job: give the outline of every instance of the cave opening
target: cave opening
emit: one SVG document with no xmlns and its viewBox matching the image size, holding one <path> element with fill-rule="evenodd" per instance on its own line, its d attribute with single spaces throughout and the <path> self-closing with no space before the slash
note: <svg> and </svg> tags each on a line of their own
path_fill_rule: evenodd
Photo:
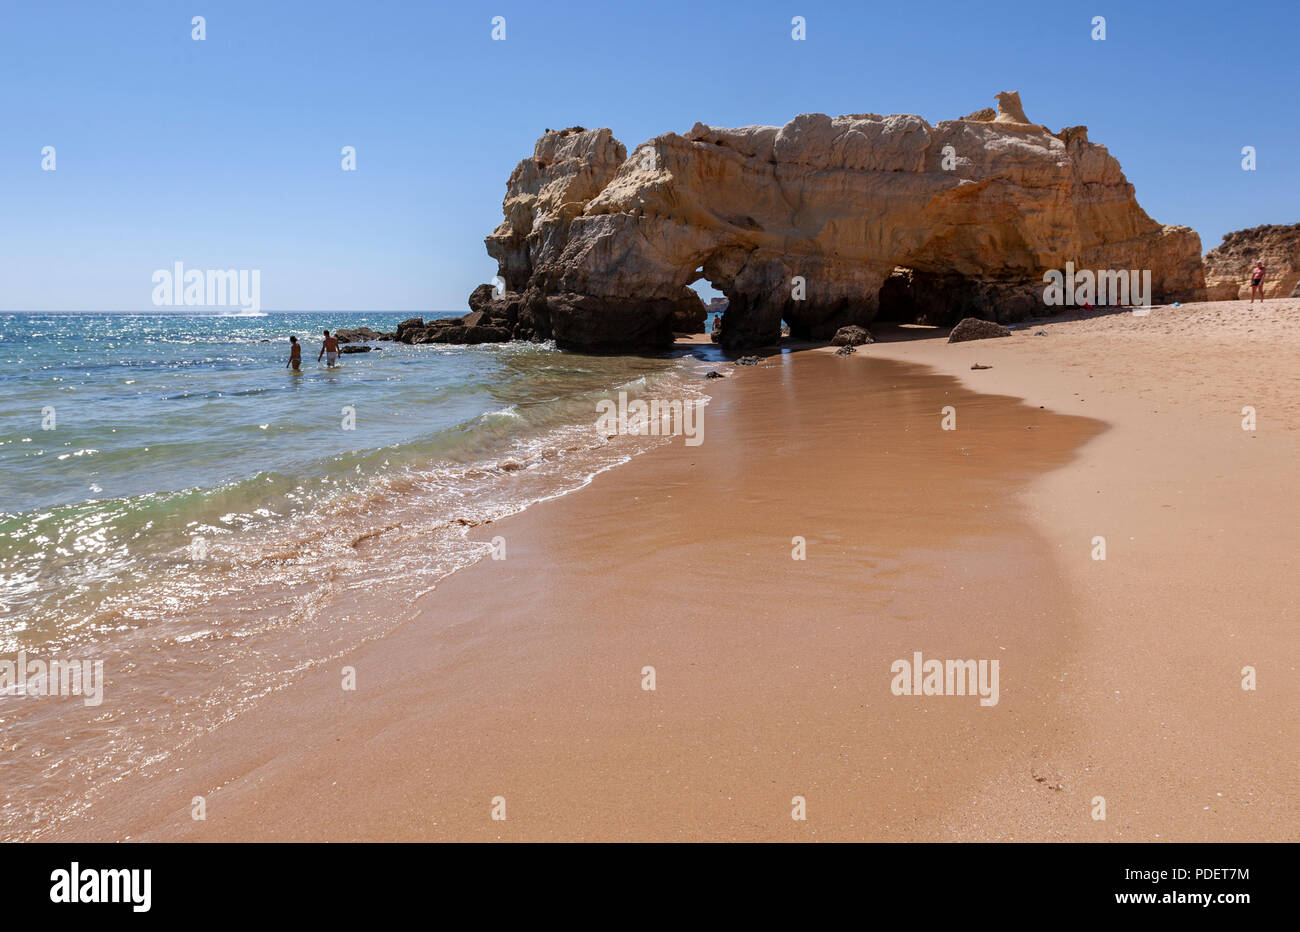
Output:
<svg viewBox="0 0 1300 932">
<path fill-rule="evenodd" d="M 882 322 L 900 324 L 912 324 L 929 322 L 922 319 L 928 316 L 923 308 L 925 288 L 922 275 L 918 276 L 916 269 L 899 266 L 894 268 L 879 290 L 878 295 L 878 310 L 875 319 Z"/>
<path fill-rule="evenodd" d="M 981 316 L 984 309 L 978 297 L 977 283 L 950 272 L 938 272 L 923 268 L 896 266 L 878 291 L 878 308 L 875 320 L 886 323 L 949 326 L 964 316 Z"/>
</svg>

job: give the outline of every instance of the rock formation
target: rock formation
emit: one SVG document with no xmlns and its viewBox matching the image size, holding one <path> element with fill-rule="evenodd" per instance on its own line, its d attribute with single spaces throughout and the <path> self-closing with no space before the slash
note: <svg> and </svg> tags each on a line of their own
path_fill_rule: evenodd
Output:
<svg viewBox="0 0 1300 932">
<path fill-rule="evenodd" d="M 953 343 L 1012 336 L 1012 331 L 1006 327 L 992 321 L 976 318 L 967 318 L 960 321 L 950 332 L 948 342 Z"/>
<path fill-rule="evenodd" d="M 395 335 L 396 340 L 409 344 L 444 343 L 471 345 L 485 343 L 506 342 L 515 338 L 518 318 L 515 308 L 503 301 L 493 306 L 491 315 L 480 307 L 459 318 L 439 318 L 426 323 L 422 318 L 410 318 L 398 324 Z M 486 299 L 482 293 L 483 289 L 491 295 L 491 286 L 484 286 L 471 296 L 471 306 L 484 303 Z"/>
<path fill-rule="evenodd" d="M 832 345 L 841 346 L 855 346 L 873 343 L 874 339 L 866 329 L 856 325 L 848 325 L 837 330 L 831 340 Z"/>
<path fill-rule="evenodd" d="M 394 334 L 375 331 L 367 326 L 353 329 L 336 329 L 333 334 L 340 344 L 380 341 L 390 341 L 395 338 Z"/>
<path fill-rule="evenodd" d="M 1222 243 L 1205 256 L 1206 297 L 1210 300 L 1246 299 L 1250 297 L 1250 270 L 1257 260 L 1262 260 L 1266 267 L 1264 294 L 1266 298 L 1285 297 L 1300 297 L 1300 224 L 1287 225 L 1265 225 L 1226 234 Z"/>
<path fill-rule="evenodd" d="M 938 325 L 973 316 L 1007 321 L 1044 313 L 1043 274 L 1072 261 L 1078 269 L 1150 269 L 1155 300 L 1193 300 L 1204 294 L 1199 237 L 1187 227 L 1160 226 L 1141 209 L 1116 160 L 1077 126 L 1054 133 L 1027 121 L 1017 93 L 999 95 L 999 108 L 932 125 L 917 116 L 803 114 L 781 127 L 716 128 L 697 123 L 688 133 L 658 135 L 628 154 L 608 129 L 548 131 L 509 177 L 502 224 L 485 239 L 507 293 L 480 299 L 480 308 L 496 319 L 514 318 L 513 337 L 552 337 L 563 347 L 593 351 L 662 349 L 676 331 L 700 331 L 705 307 L 688 285 L 703 276 L 729 299 L 720 342 L 731 350 L 776 343 L 784 319 L 795 337 L 827 339 L 844 325 L 866 326 L 878 313 L 895 320 L 922 315 Z"/>
</svg>

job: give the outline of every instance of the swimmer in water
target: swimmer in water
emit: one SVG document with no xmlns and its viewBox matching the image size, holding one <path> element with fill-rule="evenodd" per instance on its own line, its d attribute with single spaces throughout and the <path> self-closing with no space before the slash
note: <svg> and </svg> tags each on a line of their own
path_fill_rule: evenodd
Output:
<svg viewBox="0 0 1300 932">
<path fill-rule="evenodd" d="M 321 350 L 318 354 L 318 363 L 323 355 L 326 359 L 327 366 L 331 368 L 335 366 L 339 355 L 339 344 L 336 338 L 330 335 L 330 331 L 324 330 L 324 338 Z"/>
</svg>

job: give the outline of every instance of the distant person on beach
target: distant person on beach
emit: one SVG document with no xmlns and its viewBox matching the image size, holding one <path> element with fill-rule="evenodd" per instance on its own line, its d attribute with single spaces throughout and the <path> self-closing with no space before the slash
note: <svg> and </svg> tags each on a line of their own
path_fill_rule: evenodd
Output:
<svg viewBox="0 0 1300 932">
<path fill-rule="evenodd" d="M 338 359 L 339 353 L 339 344 L 336 338 L 332 337 L 329 331 L 325 329 L 324 334 L 324 338 L 321 350 L 318 354 L 318 363 L 323 355 L 324 356 L 328 367 L 334 367 Z"/>
<path fill-rule="evenodd" d="M 301 346 L 298 342 L 295 336 L 290 335 L 290 339 L 291 347 L 289 360 L 286 364 L 286 368 L 291 366 L 296 371 L 300 370 L 301 358 Z"/>
<path fill-rule="evenodd" d="M 1251 294 L 1250 303 L 1253 303 L 1257 294 L 1262 303 L 1264 300 L 1263 283 L 1265 278 L 1266 268 L 1261 260 L 1258 260 L 1251 271 Z"/>
</svg>

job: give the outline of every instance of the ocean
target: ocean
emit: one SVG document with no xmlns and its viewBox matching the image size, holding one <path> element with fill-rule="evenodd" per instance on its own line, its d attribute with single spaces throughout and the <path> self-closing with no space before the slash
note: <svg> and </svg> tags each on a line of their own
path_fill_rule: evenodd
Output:
<svg viewBox="0 0 1300 932">
<path fill-rule="evenodd" d="M 712 348 L 656 357 L 571 355 L 546 344 L 459 346 L 380 343 L 370 353 L 345 355 L 333 371 L 316 361 L 323 329 L 362 327 L 389 332 L 411 312 L 320 312 L 234 316 L 103 313 L 0 313 L 0 657 L 77 658 L 104 662 L 103 705 L 0 689 L 0 773 L 6 786 L 33 788 L 0 801 L 0 839 L 33 837 L 84 805 L 84 786 L 139 766 L 157 766 L 174 749 L 290 681 L 295 674 L 381 635 L 410 616 L 411 602 L 451 572 L 491 555 L 491 545 L 467 539 L 469 530 L 574 489 L 668 438 L 607 435 L 597 428 L 597 401 L 619 397 L 703 400 L 703 373 L 717 366 Z M 303 372 L 285 369 L 291 333 L 303 343 Z M 357 604 L 343 625 L 320 621 L 325 606 Z"/>
</svg>

